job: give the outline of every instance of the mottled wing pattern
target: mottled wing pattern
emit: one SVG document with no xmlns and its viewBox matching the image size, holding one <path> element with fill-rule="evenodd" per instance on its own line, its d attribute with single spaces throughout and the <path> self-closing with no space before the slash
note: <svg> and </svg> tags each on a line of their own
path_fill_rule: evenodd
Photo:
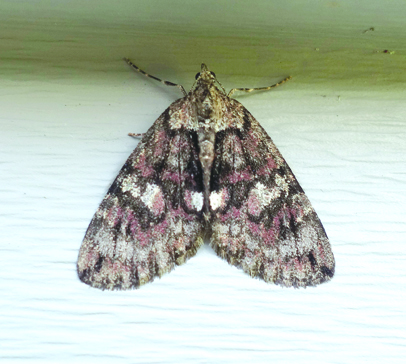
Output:
<svg viewBox="0 0 406 364">
<path fill-rule="evenodd" d="M 171 105 L 158 119 L 142 139 L 121 170 L 91 221 L 80 250 L 77 266 L 80 279 L 91 286 L 103 289 L 124 289 L 135 288 L 169 271 L 195 254 L 197 249 L 203 242 L 203 196 L 202 173 L 198 156 L 196 133 L 178 125 L 175 131 L 169 125 L 171 121 L 171 114 L 182 108 L 183 98 Z"/>
<path fill-rule="evenodd" d="M 211 243 L 218 255 L 226 259 L 232 264 L 240 267 L 253 277 L 260 277 L 266 281 L 286 286 L 302 287 L 319 284 L 332 278 L 334 274 L 335 260 L 326 233 L 316 213 L 289 167 L 270 138 L 259 124 L 245 108 L 235 100 L 229 99 L 229 110 L 234 110 L 232 123 L 225 129 L 217 133 L 215 145 L 216 155 L 212 170 L 210 204 L 213 211 L 213 218 Z"/>
</svg>

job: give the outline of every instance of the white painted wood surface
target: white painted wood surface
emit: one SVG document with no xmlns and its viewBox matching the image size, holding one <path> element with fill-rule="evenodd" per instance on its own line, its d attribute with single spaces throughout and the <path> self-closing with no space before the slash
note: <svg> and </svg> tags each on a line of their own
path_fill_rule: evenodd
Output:
<svg viewBox="0 0 406 364">
<path fill-rule="evenodd" d="M 134 292 L 105 292 L 87 287 L 76 278 L 75 265 L 78 250 L 89 221 L 107 189 L 136 143 L 126 132 L 143 132 L 165 107 L 170 97 L 154 96 L 153 87 L 144 95 L 126 81 L 118 80 L 114 87 L 71 85 L 9 83 L 1 92 L 1 196 L 2 245 L 0 278 L 1 296 L 0 358 L 6 362 L 68 363 L 74 361 L 92 363 L 244 363 L 249 362 L 356 363 L 401 362 L 405 354 L 405 227 L 406 183 L 405 106 L 402 100 L 381 100 L 375 95 L 346 98 L 295 95 L 294 84 L 269 94 L 253 95 L 242 100 L 267 129 L 294 171 L 319 214 L 331 240 L 337 262 L 336 276 L 330 283 L 304 290 L 284 289 L 252 279 L 216 256 L 209 246 L 205 246 L 185 265 Z"/>
<path fill-rule="evenodd" d="M 258 30 L 265 38 L 279 29 L 256 28 L 253 24 L 266 24 L 266 11 L 223 13 L 200 3 L 187 9 L 189 16 L 152 5 L 132 6 L 127 15 L 128 0 L 116 8 L 104 1 L 72 2 L 61 3 L 53 8 L 48 1 L 15 3 L 12 17 L 0 3 L 0 19 L 6 24 L 0 40 L 2 47 L 0 95 L 0 363 L 235 363 L 404 363 L 406 355 L 406 259 L 406 119 L 405 92 L 393 80 L 403 81 L 405 70 L 398 65 L 403 54 L 398 41 L 405 34 L 399 22 L 401 1 L 387 6 L 390 18 L 377 6 L 373 18 L 369 12 L 360 12 L 358 24 L 343 21 L 333 15 L 352 14 L 349 1 L 324 3 L 317 21 L 344 25 L 319 42 L 280 27 L 280 37 L 292 63 L 277 63 L 267 47 L 275 47 L 275 39 L 255 38 Z M 336 275 L 330 283 L 304 290 L 286 289 L 255 280 L 218 258 L 207 244 L 183 266 L 134 292 L 103 292 L 81 284 L 76 275 L 76 258 L 84 233 L 105 192 L 137 142 L 127 132 L 144 132 L 167 106 L 181 95 L 176 91 L 132 73 L 120 60 L 121 56 L 144 58 L 138 64 L 155 75 L 190 86 L 201 60 L 207 62 L 226 88 L 263 85 L 264 81 L 275 81 L 292 67 L 293 80 L 272 92 L 236 96 L 267 130 L 293 170 L 318 213 L 331 240 L 336 259 Z M 366 49 L 352 48 L 347 34 L 379 24 L 382 28 L 388 19 L 396 38 L 379 43 L 364 37 Z M 207 22 L 216 22 L 231 38 L 196 37 L 207 26 L 205 15 L 214 15 Z M 111 19 L 146 19 L 148 11 L 157 28 L 121 27 Z M 174 17 L 194 34 L 189 40 L 173 28 L 168 14 Z M 332 62 L 337 59 L 351 59 L 358 50 L 366 68 L 354 61 L 354 68 Z M 268 55 L 257 63 L 263 78 L 248 78 L 254 57 Z M 358 88 L 370 77 L 372 86 L 387 79 L 393 83 L 378 89 Z M 371 53 L 385 44 L 396 47 L 394 55 Z M 186 56 L 187 71 L 174 67 L 176 59 Z M 244 30 L 237 18 L 246 18 L 250 36 L 243 37 Z M 282 20 L 287 22 L 294 8 L 287 7 Z M 103 8 L 111 10 L 105 23 L 100 15 Z M 322 56 L 327 68 L 313 69 Z M 292 25 L 300 18 L 300 8 L 292 17 Z M 251 17 L 253 12 L 265 20 L 261 23 Z M 126 34 L 126 38 L 108 38 L 113 34 Z M 42 13 L 37 6 L 46 4 L 47 10 Z M 229 69 L 238 63 L 239 74 Z M 337 38 L 332 35 L 341 30 L 345 34 Z M 145 58 L 158 60 L 149 66 Z M 43 17 L 37 23 L 34 11 Z M 241 49 L 245 57 L 236 58 Z"/>
</svg>

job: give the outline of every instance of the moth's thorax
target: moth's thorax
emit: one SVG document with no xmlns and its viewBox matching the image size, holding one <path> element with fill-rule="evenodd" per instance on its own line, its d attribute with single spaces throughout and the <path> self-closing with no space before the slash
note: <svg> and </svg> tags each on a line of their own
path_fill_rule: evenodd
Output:
<svg viewBox="0 0 406 364">
<path fill-rule="evenodd" d="M 209 72 L 205 72 L 201 74 L 196 83 L 194 88 L 190 91 L 190 101 L 195 107 L 196 116 L 199 123 L 209 124 L 211 120 L 215 119 L 219 109 L 219 101 L 225 96 L 221 90 L 215 85 L 215 79 L 213 75 Z"/>
</svg>

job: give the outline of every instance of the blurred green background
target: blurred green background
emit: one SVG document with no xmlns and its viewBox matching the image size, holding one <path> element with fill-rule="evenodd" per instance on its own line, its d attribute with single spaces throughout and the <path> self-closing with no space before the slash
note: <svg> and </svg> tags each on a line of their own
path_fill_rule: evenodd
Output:
<svg viewBox="0 0 406 364">
<path fill-rule="evenodd" d="M 99 0 L 34 0 L 12 1 L 2 0 L 0 7 L 1 78 L 11 80 L 27 80 L 96 79 L 103 81 L 116 77 L 115 72 L 129 72 L 121 57 L 128 57 L 147 72 L 172 81 L 182 83 L 188 89 L 195 73 L 199 71 L 201 61 L 205 62 L 227 87 L 250 87 L 267 85 L 282 77 L 293 75 L 296 89 L 305 88 L 335 89 L 335 91 L 350 90 L 400 91 L 404 89 L 406 78 L 406 52 L 405 1 L 344 0 L 340 1 L 305 0 L 263 0 L 259 1 L 225 0 L 192 1 L 172 0 L 113 1 Z M 226 84 L 231 75 L 234 83 Z"/>
</svg>

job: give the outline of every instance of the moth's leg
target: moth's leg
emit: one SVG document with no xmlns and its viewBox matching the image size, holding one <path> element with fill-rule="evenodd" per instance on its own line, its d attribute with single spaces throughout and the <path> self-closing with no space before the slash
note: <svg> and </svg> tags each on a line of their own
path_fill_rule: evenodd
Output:
<svg viewBox="0 0 406 364">
<path fill-rule="evenodd" d="M 134 64 L 127 58 L 123 58 L 124 61 L 135 70 L 143 74 L 148 77 L 158 81 L 168 86 L 175 86 L 179 88 L 184 95 L 185 97 L 187 94 L 183 86 L 178 84 L 173 83 L 168 81 L 162 80 L 154 76 L 148 74 L 144 71 L 142 70 Z"/>
<path fill-rule="evenodd" d="M 128 137 L 129 136 L 136 138 L 141 138 L 146 134 L 144 133 L 128 133 Z"/>
<path fill-rule="evenodd" d="M 228 97 L 232 97 L 230 96 L 236 91 L 250 92 L 255 91 L 268 90 L 272 88 L 276 87 L 284 83 L 292 78 L 291 76 L 290 76 L 273 85 L 264 87 L 252 88 L 237 88 L 231 89 L 229 93 L 228 92 Z"/>
</svg>

